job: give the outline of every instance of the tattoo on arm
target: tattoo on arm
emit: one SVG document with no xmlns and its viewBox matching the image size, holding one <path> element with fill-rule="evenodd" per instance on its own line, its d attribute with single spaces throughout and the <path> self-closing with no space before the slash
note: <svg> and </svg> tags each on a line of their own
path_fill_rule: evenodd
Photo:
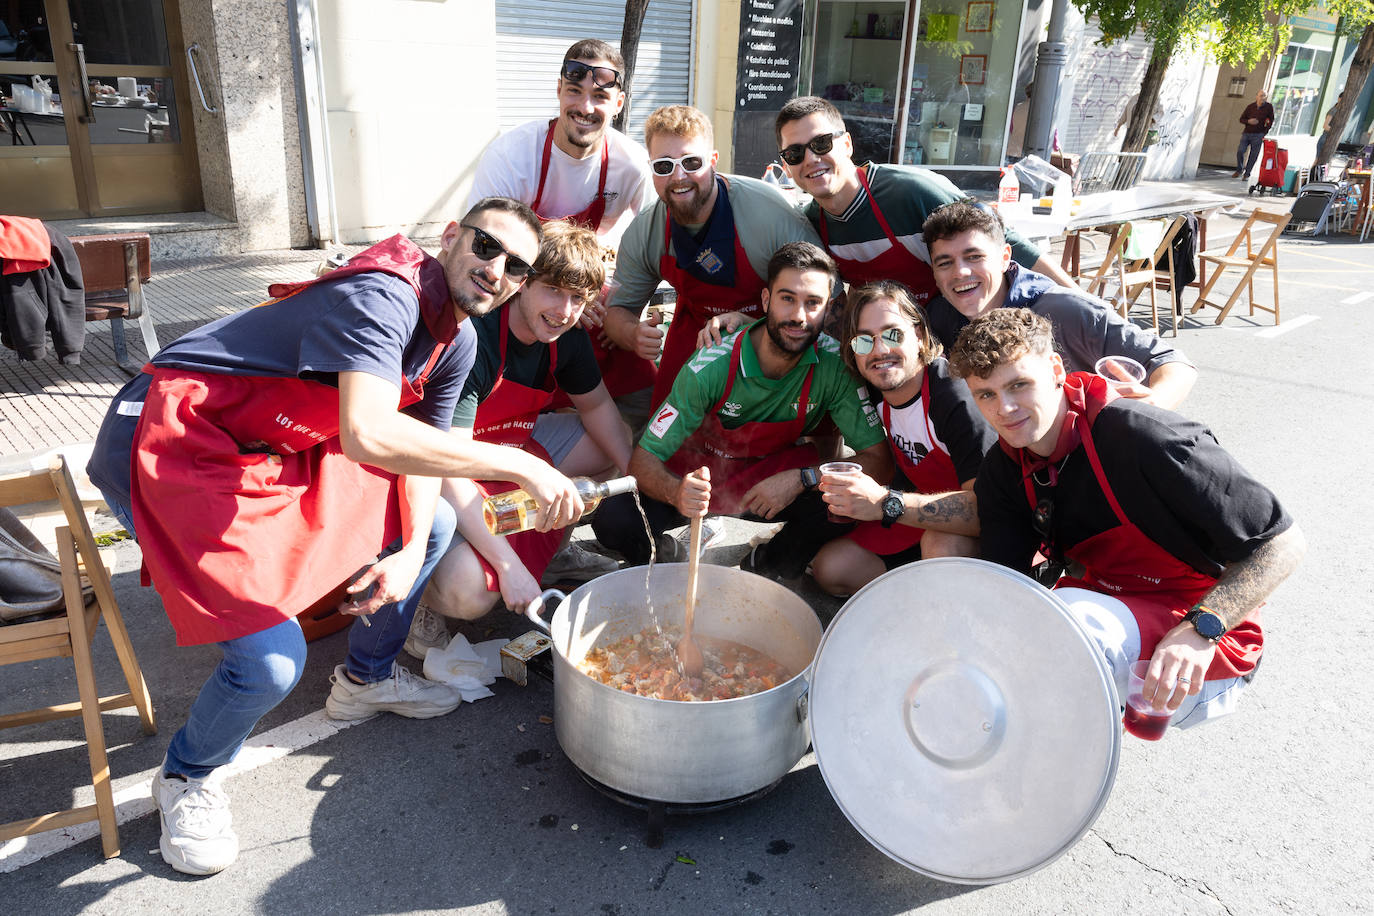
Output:
<svg viewBox="0 0 1374 916">
<path fill-rule="evenodd" d="M 1265 600 L 1294 570 L 1306 552 L 1306 540 L 1295 523 L 1258 548 L 1249 558 L 1227 566 L 1211 591 L 1200 602 L 1222 619 L 1228 628 L 1236 626 L 1255 608 Z"/>
<path fill-rule="evenodd" d="M 923 496 L 917 506 L 908 510 L 908 522 L 918 527 L 958 534 L 976 536 L 980 533 L 975 496 L 971 491 L 960 490 L 941 494 Z"/>
</svg>

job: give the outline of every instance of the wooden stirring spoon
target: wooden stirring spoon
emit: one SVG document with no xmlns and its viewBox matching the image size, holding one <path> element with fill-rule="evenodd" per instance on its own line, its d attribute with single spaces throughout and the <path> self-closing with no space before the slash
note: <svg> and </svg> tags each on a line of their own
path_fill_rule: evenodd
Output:
<svg viewBox="0 0 1374 916">
<path fill-rule="evenodd" d="M 704 668 L 704 659 L 700 649 L 692 638 L 700 557 L 703 516 L 696 516 L 691 519 L 688 575 L 685 617 L 683 635 L 676 647 L 676 654 L 685 675 L 692 678 L 699 678 Z"/>
</svg>

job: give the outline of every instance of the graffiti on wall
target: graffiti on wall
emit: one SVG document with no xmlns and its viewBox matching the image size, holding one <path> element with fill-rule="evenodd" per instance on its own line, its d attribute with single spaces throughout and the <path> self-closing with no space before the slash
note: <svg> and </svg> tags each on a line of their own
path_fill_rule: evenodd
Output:
<svg viewBox="0 0 1374 916">
<path fill-rule="evenodd" d="M 1126 128 L 1114 134 L 1118 121 L 1139 90 L 1151 45 L 1137 34 L 1106 47 L 1096 43 L 1102 34 L 1094 22 L 1080 20 L 1066 31 L 1073 88 L 1069 105 L 1058 112 L 1061 144 L 1069 153 L 1120 149 Z M 1151 179 L 1180 177 L 1187 165 L 1188 149 L 1206 60 L 1199 54 L 1177 54 L 1166 73 L 1153 119 L 1157 135 L 1144 176 Z"/>
</svg>

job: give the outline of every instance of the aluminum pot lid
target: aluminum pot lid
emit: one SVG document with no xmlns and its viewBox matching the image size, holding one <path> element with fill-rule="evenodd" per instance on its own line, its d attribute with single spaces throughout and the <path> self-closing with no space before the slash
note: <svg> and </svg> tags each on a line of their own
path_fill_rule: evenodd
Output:
<svg viewBox="0 0 1374 916">
<path fill-rule="evenodd" d="M 814 751 L 830 793 L 852 824 L 878 849 L 909 868 L 945 881 L 980 885 L 1010 880 L 1045 866 L 1073 846 L 1101 814 L 1114 782 L 1120 747 L 1120 715 L 1116 688 L 1105 660 L 1061 599 L 1024 576 L 980 559 L 931 559 L 895 569 L 868 584 L 845 604 L 824 635 L 813 664 L 809 715 Z"/>
</svg>

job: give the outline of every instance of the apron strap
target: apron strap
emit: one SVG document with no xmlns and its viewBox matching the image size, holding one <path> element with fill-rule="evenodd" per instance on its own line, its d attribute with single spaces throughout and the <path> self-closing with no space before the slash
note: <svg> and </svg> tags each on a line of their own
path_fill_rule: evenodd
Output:
<svg viewBox="0 0 1374 916">
<path fill-rule="evenodd" d="M 1114 513 L 1122 525 L 1134 527 L 1128 520 L 1113 491 L 1102 467 L 1091 433 L 1091 424 L 1087 423 L 1085 417 L 1079 416 L 1081 438 L 1098 484 L 1108 501 Z"/>
<path fill-rule="evenodd" d="M 542 194 L 549 168 L 553 141 L 553 133 L 557 118 L 548 120 L 549 126 L 543 146 L 539 180 L 535 199 L 531 208 L 537 215 L 542 198 Z M 604 185 L 604 170 L 603 172 L 603 189 Z"/>
</svg>

